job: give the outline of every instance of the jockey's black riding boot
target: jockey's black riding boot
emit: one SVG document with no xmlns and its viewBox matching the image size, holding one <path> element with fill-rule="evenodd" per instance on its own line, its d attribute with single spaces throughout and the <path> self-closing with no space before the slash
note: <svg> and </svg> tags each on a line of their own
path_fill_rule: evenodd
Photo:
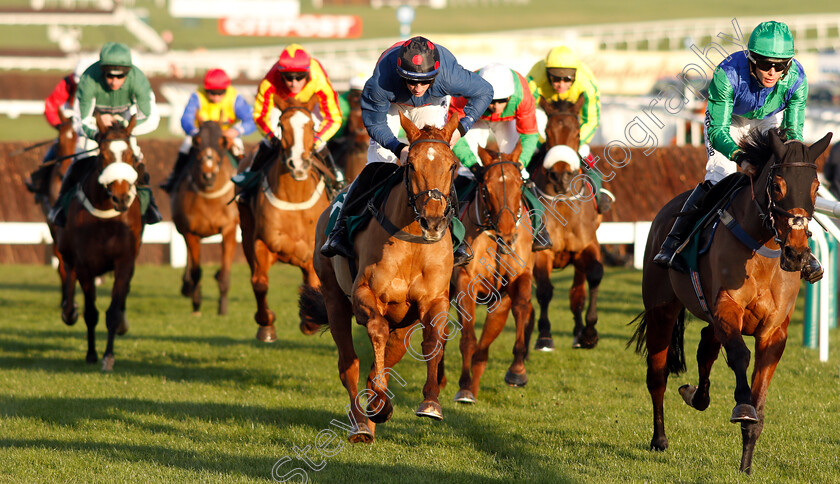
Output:
<svg viewBox="0 0 840 484">
<path fill-rule="evenodd" d="M 162 221 L 162 216 L 158 208 L 154 199 L 153 195 L 150 194 L 149 204 L 146 209 L 143 215 L 143 223 L 146 225 L 150 225 L 155 224 Z"/>
<path fill-rule="evenodd" d="M 537 251 L 547 250 L 552 248 L 552 242 L 546 224 L 541 223 L 540 231 L 534 238 L 532 245 L 532 251 L 536 252 Z M 538 201 L 540 196 L 537 192 L 535 183 L 530 179 L 524 180 L 524 185 Z"/>
<path fill-rule="evenodd" d="M 63 204 L 63 200 L 68 192 L 76 186 L 81 181 L 84 171 L 79 165 L 81 160 L 75 159 L 69 166 L 63 178 L 58 196 L 48 215 L 48 220 L 55 226 L 60 227 L 64 227 L 66 220 L 66 216 Z"/>
<path fill-rule="evenodd" d="M 171 193 L 175 186 L 176 181 L 179 179 L 180 175 L 188 163 L 189 159 L 189 153 L 185 153 L 179 152 L 177 159 L 172 171 L 164 182 L 159 185 L 166 193 Z"/>
<path fill-rule="evenodd" d="M 822 279 L 824 271 L 820 263 L 813 254 L 810 254 L 809 260 L 801 270 L 801 278 L 810 283 L 813 284 Z"/>
<path fill-rule="evenodd" d="M 453 255 L 453 266 L 456 267 L 464 266 L 470 262 L 473 258 L 473 254 L 466 250 L 466 243 L 462 242 L 454 252 Z M 458 243 L 456 242 L 454 233 L 450 230 L 451 235 L 452 233 L 452 241 L 453 245 Z"/>
<path fill-rule="evenodd" d="M 597 201 L 597 212 L 600 214 L 605 212 L 609 210 L 614 200 L 613 196 L 607 192 L 601 191 L 598 196 Z"/>
<path fill-rule="evenodd" d="M 681 258 L 675 257 L 677 249 L 680 247 L 691 230 L 696 220 L 695 214 L 688 214 L 686 215 L 678 215 L 658 254 L 654 257 L 653 262 L 661 266 L 671 268 L 680 272 L 687 273 L 689 269 Z M 680 213 L 684 214 L 695 210 L 699 207 L 700 203 L 712 185 L 709 181 L 705 181 L 697 185 L 686 200 L 681 208 Z"/>
</svg>

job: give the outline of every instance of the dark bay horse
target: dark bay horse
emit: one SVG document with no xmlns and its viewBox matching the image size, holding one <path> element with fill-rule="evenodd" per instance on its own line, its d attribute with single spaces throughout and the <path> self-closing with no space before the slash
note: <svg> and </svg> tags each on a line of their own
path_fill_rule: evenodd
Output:
<svg viewBox="0 0 840 484">
<path fill-rule="evenodd" d="M 278 101 L 277 106 L 282 112 L 279 121 L 281 131 L 280 148 L 275 159 L 269 162 L 266 174 L 256 195 L 238 203 L 242 236 L 242 247 L 251 270 L 251 282 L 257 305 L 255 319 L 258 324 L 257 339 L 268 343 L 276 340 L 275 313 L 269 309 L 267 301 L 268 283 L 268 269 L 277 261 L 295 265 L 302 270 L 304 287 L 319 288 L 320 282 L 313 266 L 313 253 L 315 246 L 315 225 L 318 217 L 329 205 L 324 176 L 313 166 L 314 126 L 312 111 L 319 101 L 314 95 L 307 105 L 293 99 Z M 240 164 L 240 173 L 248 166 L 248 162 Z"/>
<path fill-rule="evenodd" d="M 461 403 L 475 403 L 480 381 L 488 360 L 489 347 L 502 331 L 512 309 L 516 327 L 514 358 L 504 378 L 506 383 L 512 386 L 524 386 L 528 381 L 525 369 L 525 359 L 527 351 L 526 333 L 531 334 L 528 325 L 533 326 L 531 295 L 532 272 L 534 261 L 532 251 L 532 231 L 527 209 L 522 201 L 522 180 L 519 159 L 522 144 L 518 144 L 512 153 L 488 152 L 479 146 L 478 153 L 483 165 L 475 164 L 471 168 L 479 184 L 474 200 L 469 203 L 462 218 L 465 226 L 465 240 L 473 249 L 475 256 L 466 266 L 454 268 L 452 280 L 452 291 L 461 327 L 460 349 L 462 356 L 462 368 L 458 391 L 454 399 Z M 475 330 L 475 315 L 476 303 L 487 304 L 487 313 L 480 340 L 476 341 Z"/>
<path fill-rule="evenodd" d="M 348 96 L 348 102 L 350 106 L 350 110 L 344 136 L 345 140 L 341 155 L 337 161 L 338 165 L 343 169 L 346 179 L 348 183 L 353 181 L 363 169 L 367 162 L 367 154 L 369 146 L 370 137 L 363 122 L 360 101 L 361 92 L 352 91 Z"/>
<path fill-rule="evenodd" d="M 401 123 L 410 143 L 408 159 L 402 170 L 403 181 L 391 189 L 385 202 L 375 209 L 378 213 L 353 239 L 358 254 L 354 262 L 358 270 L 354 278 L 344 257 L 327 258 L 315 251 L 315 267 L 321 279 L 323 293 L 313 291 L 301 293 L 301 317 L 317 324 L 328 324 L 338 348 L 339 376 L 349 395 L 353 425 L 348 437 L 350 442 L 373 442 L 376 423 L 385 423 L 393 413 L 388 383 L 394 365 L 401 360 L 409 348 L 408 341 L 414 332 L 422 333 L 422 355 L 413 350 L 411 354 L 427 363 L 427 376 L 423 391 L 424 398 L 415 415 L 439 420 L 443 418 L 439 400 L 438 366 L 443 354 L 443 338 L 454 338 L 454 331 L 447 331 L 450 281 L 453 265 L 453 249 L 448 227 L 455 208 L 449 195 L 458 161 L 448 145 L 453 132 L 457 128 L 458 118 L 454 115 L 442 129 L 430 126 L 418 128 L 400 112 Z M 351 319 L 354 314 L 358 324 L 366 327 L 374 352 L 374 359 L 365 390 L 358 392 L 359 362 L 353 343 Z M 325 230 L 330 213 L 326 210 L 317 222 L 315 247 L 320 247 L 326 238 Z"/>
<path fill-rule="evenodd" d="M 65 294 L 61 317 L 67 325 L 73 325 L 78 317 L 74 302 L 75 281 L 80 283 L 85 298 L 84 315 L 88 337 L 87 363 L 95 363 L 98 359 L 95 347 L 95 329 L 99 314 L 95 305 L 96 293 L 95 278 L 112 270 L 114 280 L 110 304 L 106 312 L 108 338 L 103 360 L 103 371 L 112 371 L 114 363 L 113 343 L 115 335 L 124 333 L 128 327 L 125 317 L 126 302 L 140 245 L 143 228 L 140 203 L 135 183 L 138 179 L 137 163 L 129 142 L 131 132 L 135 125 L 134 116 L 125 129 L 117 122 L 107 128 L 97 114 L 97 121 L 100 134 L 99 154 L 95 159 L 78 161 L 95 163 L 95 168 L 84 177 L 67 209 L 66 226 L 58 231 L 58 247 L 65 261 L 66 276 L 61 283 Z"/>
<path fill-rule="evenodd" d="M 569 293 L 570 307 L 574 318 L 573 347 L 594 348 L 598 343 L 597 322 L 597 293 L 603 274 L 602 256 L 596 233 L 602 219 L 595 204 L 596 195 L 586 182 L 587 178 L 582 172 L 583 161 L 577 153 L 580 145 L 578 114 L 584 100 L 581 96 L 576 104 L 564 101 L 550 102 L 542 100 L 540 104 L 548 116 L 546 131 L 546 149 L 566 150 L 565 161 L 546 162 L 538 165 L 533 175 L 533 181 L 541 192 L 541 201 L 546 207 L 545 220 L 553 245 L 551 249 L 537 252 L 534 270 L 537 297 L 540 307 L 538 326 L 539 335 L 534 349 L 550 351 L 554 348 L 548 311 L 548 307 L 554 291 L 550 278 L 552 268 L 564 268 L 571 263 L 574 268 L 574 279 Z M 586 283 L 589 287 L 589 304 L 584 318 L 583 314 L 586 304 Z"/>
<path fill-rule="evenodd" d="M 689 192 L 683 193 L 665 205 L 653 221 L 645 252 L 642 292 L 645 310 L 637 319 L 639 323 L 630 344 L 635 342 L 637 352 L 647 353 L 647 386 L 652 399 L 654 430 L 650 448 L 661 451 L 669 447 L 664 428 L 663 401 L 669 374 L 678 374 L 686 370 L 683 343 L 685 309 L 709 324 L 702 329 L 697 355 L 699 379 L 698 386 L 684 385 L 679 391 L 687 405 L 704 411 L 709 405 L 710 372 L 722 346 L 726 352 L 726 359 L 735 376 L 735 406 L 729 421 L 741 424 L 743 448 L 740 470 L 749 474 L 756 442 L 763 428 L 765 400 L 770 381 L 785 348 L 788 327 L 800 286 L 800 270 L 809 259 L 808 230 L 819 185 L 815 160 L 828 146 L 831 134 L 809 147 L 798 141 L 783 141 L 775 129 L 765 134 L 752 133 L 750 142 L 743 146 L 754 169 L 749 171 L 743 187 L 722 210 L 724 223 L 730 230 L 718 228 L 708 252 L 698 258 L 698 272 L 690 275 L 664 269 L 652 262 Z M 751 356 L 742 335 L 754 336 L 756 357 L 751 384 L 746 376 Z"/>
<path fill-rule="evenodd" d="M 228 139 L 223 135 L 219 124 L 214 121 L 205 121 L 199 126 L 199 131 L 194 138 L 188 166 L 183 177 L 177 183 L 171 197 L 172 219 L 178 231 L 184 236 L 189 255 L 183 277 L 181 293 L 191 299 L 194 314 L 200 314 L 201 295 L 200 282 L 202 271 L 200 265 L 201 239 L 218 234 L 222 235 L 222 265 L 214 277 L 218 282 L 220 295 L 217 314 L 227 314 L 227 296 L 230 285 L 230 272 L 236 246 L 236 234 L 239 217 L 237 209 L 230 201 L 234 194 L 234 185 L 231 179 L 233 169 L 227 155 L 230 148 Z"/>
</svg>

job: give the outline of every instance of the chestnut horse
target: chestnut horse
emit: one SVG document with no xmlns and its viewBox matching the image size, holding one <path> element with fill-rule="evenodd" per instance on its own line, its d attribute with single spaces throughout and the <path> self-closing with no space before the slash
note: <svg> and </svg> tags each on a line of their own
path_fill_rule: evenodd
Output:
<svg viewBox="0 0 840 484">
<path fill-rule="evenodd" d="M 268 283 L 268 269 L 277 261 L 295 265 L 302 270 L 304 287 L 320 288 L 320 281 L 313 267 L 313 253 L 315 246 L 315 225 L 318 217 L 329 205 L 324 177 L 313 167 L 314 126 L 312 111 L 319 101 L 314 95 L 306 105 L 294 99 L 280 100 L 276 106 L 282 111 L 278 122 L 281 129 L 280 148 L 275 158 L 268 162 L 258 193 L 244 202 L 240 199 L 238 203 L 242 236 L 242 247 L 251 270 L 251 282 L 257 305 L 255 319 L 258 324 L 257 339 L 268 343 L 276 340 L 275 313 L 269 309 L 267 301 Z M 239 171 L 244 171 L 249 162 L 240 164 Z"/>
<path fill-rule="evenodd" d="M 412 355 L 426 362 L 427 376 L 423 391 L 424 398 L 415 414 L 441 421 L 443 417 L 439 400 L 438 366 L 443 354 L 442 339 L 454 337 L 454 333 L 446 330 L 449 304 L 449 285 L 453 267 L 453 247 L 448 228 L 455 209 L 449 193 L 458 163 L 448 144 L 459 120 L 453 115 L 442 129 L 430 126 L 419 129 L 400 112 L 400 121 L 410 143 L 408 158 L 401 170 L 404 182 L 392 187 L 381 206 L 370 208 L 375 217 L 353 237 L 357 253 L 354 264 L 359 269 L 352 276 L 347 259 L 340 257 L 327 258 L 315 251 L 315 267 L 323 284 L 320 291 L 304 291 L 300 302 L 302 319 L 315 324 L 328 324 L 338 348 L 339 376 L 349 395 L 353 425 L 348 436 L 349 442 L 373 442 L 376 423 L 384 423 L 392 416 L 393 408 L 389 397 L 388 382 L 393 366 L 400 361 L 409 348 L 408 342 L 415 331 L 422 330 L 422 356 L 412 349 Z M 365 326 L 373 347 L 374 359 L 365 390 L 358 392 L 359 361 L 354 347 L 351 322 L 353 314 L 358 324 Z M 318 220 L 316 246 L 323 244 L 330 211 L 325 211 Z M 368 398 L 366 407 L 360 400 L 361 394 Z"/>
<path fill-rule="evenodd" d="M 755 176 L 741 175 L 744 187 L 732 197 L 730 205 L 721 209 L 721 219 L 730 230 L 718 229 L 708 251 L 697 260 L 697 273 L 685 274 L 660 267 L 652 262 L 689 192 L 683 193 L 666 204 L 653 221 L 646 247 L 643 274 L 642 292 L 645 308 L 630 344 L 635 342 L 637 352 L 647 354 L 647 386 L 652 399 L 654 430 L 650 448 L 661 451 L 669 447 L 664 427 L 663 401 L 669 373 L 678 374 L 686 370 L 683 343 L 685 309 L 709 324 L 702 329 L 697 355 L 700 381 L 697 386 L 685 385 L 679 389 L 685 403 L 698 410 L 705 410 L 709 404 L 710 371 L 722 346 L 726 352 L 727 362 L 735 375 L 735 406 L 729 421 L 741 424 L 743 448 L 740 470 L 749 474 L 756 442 L 763 428 L 765 400 L 770 381 L 785 348 L 788 327 L 800 286 L 800 271 L 809 258 L 808 229 L 819 185 L 815 160 L 828 146 L 831 134 L 809 147 L 798 141 L 783 141 L 775 129 L 762 136 L 754 132 L 743 148 L 750 157 Z M 756 356 L 751 385 L 746 377 L 751 355 L 742 335 L 754 336 Z"/>
<path fill-rule="evenodd" d="M 514 359 L 504 378 L 505 382 L 512 386 L 523 386 L 528 382 L 524 362 L 527 351 L 526 333 L 530 333 L 529 325 L 533 325 L 531 297 L 532 270 L 534 262 L 532 251 L 532 231 L 527 209 L 522 201 L 522 180 L 519 159 L 522 145 L 518 143 L 512 153 L 488 152 L 479 146 L 478 153 L 483 166 L 475 163 L 471 168 L 478 182 L 475 198 L 466 206 L 464 215 L 465 241 L 471 245 L 475 256 L 466 266 L 455 268 L 452 279 L 452 289 L 461 326 L 460 350 L 462 355 L 462 369 L 458 391 L 453 400 L 460 403 L 475 403 L 481 377 L 487 365 L 489 347 L 502 331 L 512 308 L 516 329 L 516 338 L 513 351 Z M 475 326 L 476 302 L 487 304 L 487 314 L 480 339 L 476 345 Z"/>
<path fill-rule="evenodd" d="M 74 196 L 67 208 L 67 220 L 64 228 L 58 230 L 58 248 L 64 260 L 66 273 L 61 285 L 65 295 L 61 318 L 70 326 L 79 318 L 74 302 L 75 281 L 80 283 L 85 298 L 84 315 L 88 338 L 87 363 L 95 363 L 98 359 L 95 347 L 95 329 L 99 314 L 95 305 L 96 295 L 95 278 L 112 270 L 114 280 L 110 304 L 106 312 L 108 338 L 103 360 L 103 371 L 112 371 L 114 363 L 114 335 L 126 333 L 128 327 L 125 317 L 126 302 L 140 245 L 143 228 L 140 203 L 135 183 L 138 179 L 137 161 L 129 143 L 130 134 L 135 125 L 135 118 L 124 128 L 116 122 L 109 127 L 105 126 L 97 114 L 97 123 L 100 134 L 99 155 L 76 163 L 95 163 L 95 168 L 82 179 Z"/>
<path fill-rule="evenodd" d="M 546 149 L 562 146 L 579 159 L 579 163 L 569 163 L 562 161 L 538 164 L 532 179 L 541 193 L 541 201 L 546 206 L 545 220 L 552 242 L 552 249 L 537 252 L 534 273 L 537 299 L 540 306 L 540 312 L 538 324 L 539 335 L 534 349 L 550 351 L 554 348 L 548 311 L 548 307 L 553 295 L 553 286 L 550 280 L 552 268 L 565 268 L 570 262 L 574 267 L 574 277 L 569 294 L 570 306 L 574 319 L 573 342 L 572 347 L 594 348 L 598 343 L 597 322 L 597 293 L 603 274 L 602 256 L 596 233 L 602 219 L 595 204 L 595 193 L 589 189 L 581 167 L 583 162 L 577 154 L 580 143 L 578 114 L 584 102 L 581 96 L 576 104 L 564 101 L 550 102 L 541 99 L 540 105 L 545 111 L 548 118 L 546 129 Z M 589 286 L 589 305 L 586 312 L 584 325 L 583 313 L 586 303 L 586 282 Z"/>
<path fill-rule="evenodd" d="M 350 110 L 344 136 L 344 146 L 337 162 L 343 170 L 348 183 L 353 181 L 363 169 L 367 162 L 367 155 L 370 139 L 370 137 L 363 122 L 360 101 L 361 92 L 352 91 L 348 96 L 348 102 L 350 106 Z"/>
<path fill-rule="evenodd" d="M 189 256 L 182 280 L 181 294 L 192 299 L 193 314 L 200 314 L 201 294 L 200 281 L 202 273 L 200 265 L 201 239 L 218 234 L 222 234 L 222 260 L 220 269 L 215 275 L 219 288 L 218 315 L 227 314 L 227 297 L 230 284 L 230 272 L 236 246 L 236 235 L 239 216 L 236 207 L 229 203 L 234 194 L 234 184 L 230 179 L 234 171 L 227 155 L 230 148 L 228 139 L 223 135 L 219 124 L 214 121 L 205 121 L 199 126 L 199 131 L 194 137 L 188 166 L 172 193 L 171 202 L 172 219 L 177 230 L 184 236 Z"/>
</svg>

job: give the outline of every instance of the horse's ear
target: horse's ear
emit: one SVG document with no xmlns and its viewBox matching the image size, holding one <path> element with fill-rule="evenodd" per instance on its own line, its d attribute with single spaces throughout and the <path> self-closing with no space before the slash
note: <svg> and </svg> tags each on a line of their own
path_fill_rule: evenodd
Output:
<svg viewBox="0 0 840 484">
<path fill-rule="evenodd" d="M 275 103 L 276 107 L 282 112 L 286 110 L 289 106 L 290 105 L 290 101 L 286 99 L 278 99 Z"/>
<path fill-rule="evenodd" d="M 104 123 L 102 120 L 101 113 L 97 112 L 95 112 L 95 118 L 98 130 L 101 134 L 106 132 L 108 128 Z"/>
<path fill-rule="evenodd" d="M 828 132 L 824 137 L 815 143 L 810 146 L 808 150 L 810 159 L 813 163 L 828 147 L 830 143 L 832 136 L 832 132 Z"/>
<path fill-rule="evenodd" d="M 486 149 L 479 145 L 477 152 L 482 165 L 490 165 L 493 161 L 492 156 Z"/>
<path fill-rule="evenodd" d="M 585 97 L 582 95 L 580 96 L 579 96 L 577 101 L 575 102 L 573 106 L 573 110 L 575 114 L 579 114 L 582 108 L 585 101 Z"/>
<path fill-rule="evenodd" d="M 319 99 L 318 97 L 313 95 L 309 100 L 306 105 L 307 109 L 311 112 L 313 112 L 317 105 L 318 105 Z"/>
<path fill-rule="evenodd" d="M 779 134 L 777 130 L 771 129 L 768 134 L 769 134 L 770 138 L 771 149 L 777 160 L 783 159 L 786 149 L 784 143 Z"/>
<path fill-rule="evenodd" d="M 399 111 L 400 123 L 408 138 L 409 142 L 412 142 L 420 137 L 420 131 L 413 122 L 402 113 L 402 111 Z"/>
<path fill-rule="evenodd" d="M 136 125 L 136 115 L 132 115 L 132 116 L 129 121 L 127 128 L 126 126 L 127 135 L 131 135 L 130 134 Z"/>
<path fill-rule="evenodd" d="M 514 149 L 511 153 L 511 159 L 514 161 L 519 162 L 519 159 L 521 155 L 522 149 L 521 140 L 517 140 L 517 143 Z"/>
<path fill-rule="evenodd" d="M 452 140 L 452 135 L 457 128 L 460 120 L 459 116 L 452 114 L 454 115 L 450 115 L 449 119 L 443 129 L 444 140 L 448 143 Z"/>
</svg>

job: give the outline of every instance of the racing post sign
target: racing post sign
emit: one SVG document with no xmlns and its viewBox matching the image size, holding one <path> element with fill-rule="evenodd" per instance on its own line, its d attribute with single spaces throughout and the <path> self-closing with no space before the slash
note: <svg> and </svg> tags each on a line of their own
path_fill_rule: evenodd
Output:
<svg viewBox="0 0 840 484">
<path fill-rule="evenodd" d="M 362 31 L 362 23 L 360 17 L 353 15 L 301 15 L 294 17 L 271 18 L 263 17 L 238 17 L 220 18 L 218 22 L 218 29 L 221 34 L 231 36 L 293 37 L 314 38 L 356 38 L 360 36 Z"/>
</svg>

